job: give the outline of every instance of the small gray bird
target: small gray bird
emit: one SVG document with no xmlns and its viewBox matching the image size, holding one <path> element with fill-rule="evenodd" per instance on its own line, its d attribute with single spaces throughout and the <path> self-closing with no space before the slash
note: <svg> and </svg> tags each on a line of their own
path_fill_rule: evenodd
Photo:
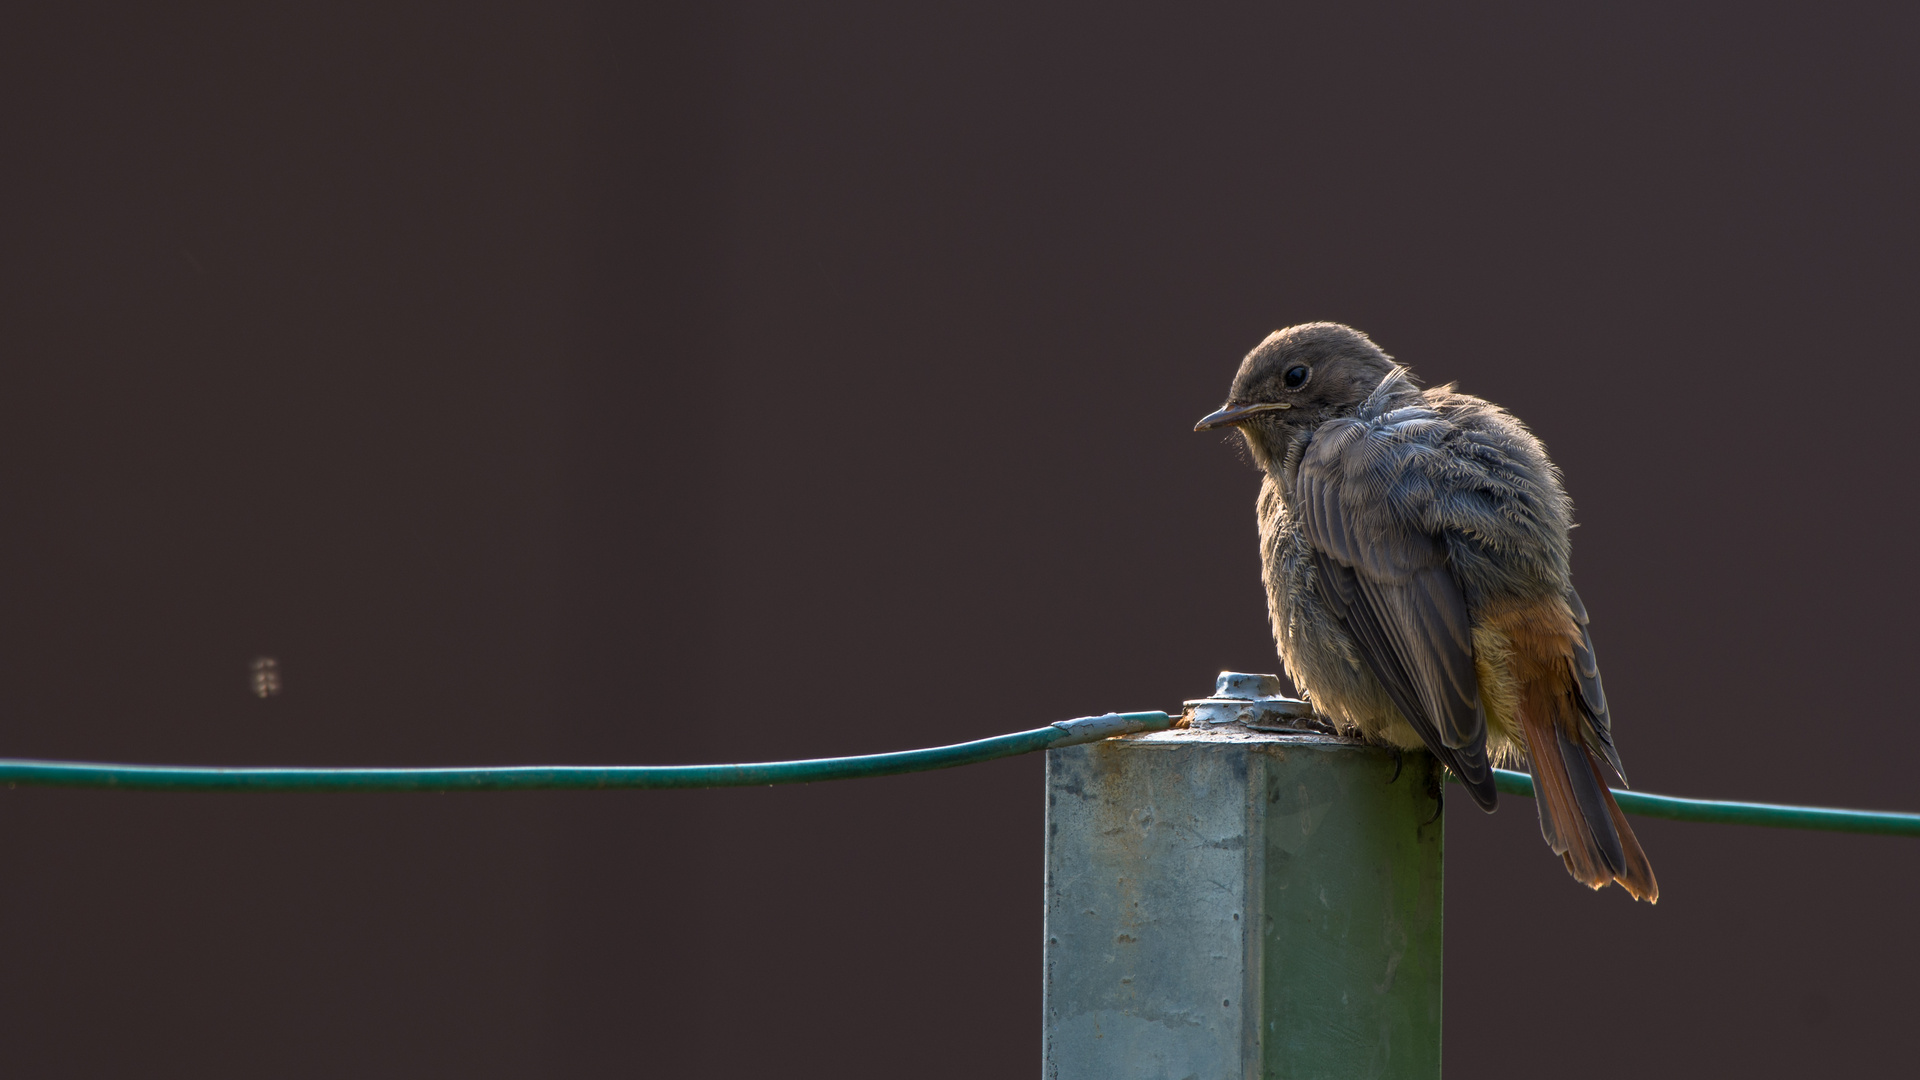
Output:
<svg viewBox="0 0 1920 1080">
<path fill-rule="evenodd" d="M 1491 403 L 1444 387 L 1423 390 L 1364 334 L 1337 323 L 1311 323 L 1274 332 L 1242 360 L 1224 407 L 1200 420 L 1195 430 L 1237 427 L 1264 477 L 1257 505 L 1264 579 L 1279 656 L 1317 711 L 1341 729 L 1400 749 L 1426 748 L 1457 776 L 1483 810 L 1496 807 L 1492 763 L 1530 762 L 1543 834 L 1575 879 L 1596 889 L 1616 881 L 1639 900 L 1658 901 L 1653 869 L 1607 786 L 1602 761 L 1624 780 L 1583 605 L 1569 577 L 1571 504 L 1541 444 L 1519 421 Z"/>
</svg>

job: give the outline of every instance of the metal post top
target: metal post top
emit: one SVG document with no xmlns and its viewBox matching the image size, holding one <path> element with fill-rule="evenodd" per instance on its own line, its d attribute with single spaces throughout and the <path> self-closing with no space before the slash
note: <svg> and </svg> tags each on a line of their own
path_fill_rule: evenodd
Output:
<svg viewBox="0 0 1920 1080">
<path fill-rule="evenodd" d="M 1194 725 L 1187 728 L 1143 733 L 1108 740 L 1094 745 L 1119 750 L 1130 748 L 1147 749 L 1170 749 L 1184 747 L 1243 745 L 1253 749 L 1289 747 L 1330 751 L 1336 750 L 1386 754 L 1386 749 L 1358 740 L 1313 730 L 1260 730 L 1233 723 L 1224 724 Z"/>
<path fill-rule="evenodd" d="M 1442 905 L 1441 859 L 1444 836 L 1434 793 L 1439 766 L 1425 753 L 1395 763 L 1392 751 L 1309 730 L 1248 728 L 1232 709 L 1300 711 L 1269 677 L 1227 673 L 1217 697 L 1187 704 L 1218 707 L 1219 721 L 1048 751 L 1042 1074 L 1054 1080 L 1164 1080 L 1171 1077 L 1372 1077 L 1381 1080 L 1439 1080 Z"/>
</svg>

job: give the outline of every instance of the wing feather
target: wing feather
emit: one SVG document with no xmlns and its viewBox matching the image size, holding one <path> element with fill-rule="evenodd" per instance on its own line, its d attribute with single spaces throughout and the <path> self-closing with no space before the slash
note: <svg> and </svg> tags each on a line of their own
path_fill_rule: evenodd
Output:
<svg viewBox="0 0 1920 1080">
<path fill-rule="evenodd" d="M 1395 499 L 1402 473 L 1421 449 L 1376 426 L 1352 419 L 1322 425 L 1302 461 L 1295 492 L 1304 530 L 1314 550 L 1322 598 L 1351 632 L 1363 658 L 1425 745 L 1460 776 L 1481 806 L 1490 808 L 1495 798 L 1485 750 L 1486 720 L 1479 699 L 1469 612 L 1464 594 L 1448 565 L 1445 539 L 1420 528 L 1418 514 Z"/>
<path fill-rule="evenodd" d="M 1588 624 L 1589 616 L 1576 591 L 1569 587 L 1566 599 L 1580 629 L 1580 640 L 1574 645 L 1571 664 L 1581 710 L 1598 744 L 1598 748 L 1624 786 L 1626 777 L 1612 738 L 1610 716 Z"/>
</svg>

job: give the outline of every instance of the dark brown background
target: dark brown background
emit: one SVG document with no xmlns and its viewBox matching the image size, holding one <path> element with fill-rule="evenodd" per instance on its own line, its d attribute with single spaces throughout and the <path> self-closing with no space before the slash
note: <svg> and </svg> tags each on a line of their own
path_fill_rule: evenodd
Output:
<svg viewBox="0 0 1920 1080">
<path fill-rule="evenodd" d="M 1920 83 L 1911 6 L 1678 5 L 1227 8 L 637 3 L 432 6 L 387 2 L 45 9 L 7 16 L 0 356 L 0 754 L 167 762 L 373 764 L 730 761 L 927 746 L 1114 708 L 1172 708 L 1224 667 L 1271 671 L 1251 519 L 1256 477 L 1219 438 L 1188 432 L 1265 331 L 1308 318 L 1353 322 L 1418 371 L 1510 406 L 1548 442 L 1580 506 L 1577 558 L 1632 778 L 1655 792 L 1917 809 L 1912 546 Z M 1038 1057 L 1041 761 L 1029 758 L 938 774 L 796 789 L 551 796 L 175 797 L 19 790 L 0 796 L 0 1059 L 9 1075 L 1027 1076 Z M 1910 841 L 1645 822 L 1666 900 L 1654 910 L 1571 884 L 1518 799 L 1489 819 L 1459 800 L 1450 818 L 1447 1066 L 1458 1077 L 1882 1074 L 1909 1060 L 1920 848 Z M 283 663 L 283 696 L 249 697 L 246 666 L 263 653 Z"/>
</svg>

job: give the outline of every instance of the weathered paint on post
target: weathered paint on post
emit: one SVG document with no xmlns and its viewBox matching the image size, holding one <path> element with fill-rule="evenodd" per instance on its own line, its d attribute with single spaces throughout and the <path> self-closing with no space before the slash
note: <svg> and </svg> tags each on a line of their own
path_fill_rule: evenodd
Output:
<svg viewBox="0 0 1920 1080">
<path fill-rule="evenodd" d="M 1440 1074 L 1443 821 L 1436 816 L 1437 767 L 1428 755 L 1409 752 L 1398 766 L 1389 751 L 1313 734 L 1275 734 L 1225 726 L 1149 734 L 1048 752 L 1044 1069 L 1046 1080 L 1166 1080 L 1232 1078 L 1436 1078 Z"/>
</svg>

